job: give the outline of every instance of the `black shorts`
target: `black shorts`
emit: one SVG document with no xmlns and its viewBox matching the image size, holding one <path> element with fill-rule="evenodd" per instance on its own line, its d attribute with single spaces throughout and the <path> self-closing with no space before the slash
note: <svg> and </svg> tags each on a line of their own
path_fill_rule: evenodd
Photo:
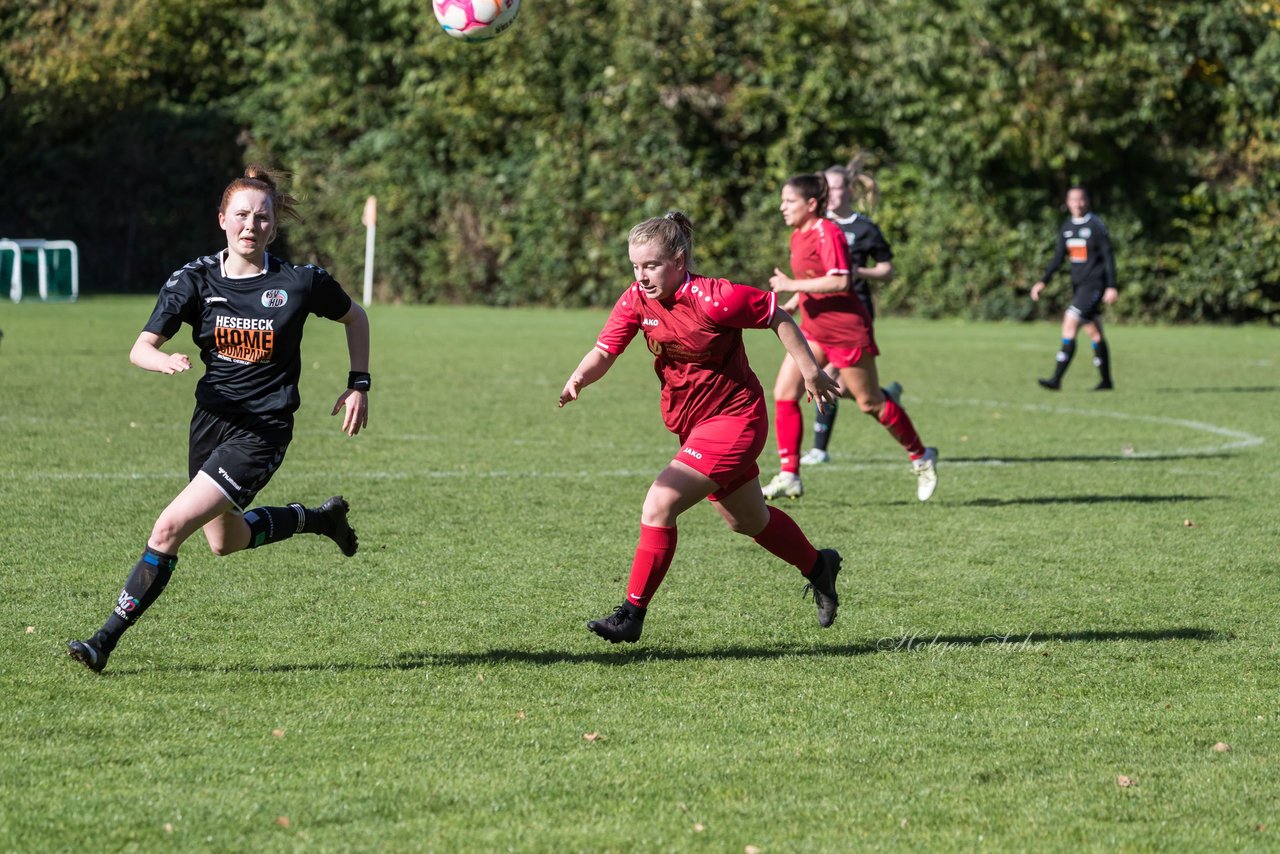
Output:
<svg viewBox="0 0 1280 854">
<path fill-rule="evenodd" d="M 191 421 L 189 447 L 189 477 L 194 479 L 200 471 L 209 476 L 222 492 L 242 511 L 252 503 L 257 494 L 269 481 L 282 462 L 292 437 L 292 418 L 267 415 L 214 413 L 197 405 Z"/>
<path fill-rule="evenodd" d="M 1100 317 L 1102 310 L 1102 297 L 1105 289 L 1093 285 L 1089 285 L 1075 289 L 1068 312 L 1082 322 L 1094 322 Z"/>
<path fill-rule="evenodd" d="M 869 316 L 874 320 L 875 312 L 873 297 L 869 283 L 864 279 L 855 280 L 853 288 L 854 292 L 863 303 L 867 310 Z"/>
</svg>

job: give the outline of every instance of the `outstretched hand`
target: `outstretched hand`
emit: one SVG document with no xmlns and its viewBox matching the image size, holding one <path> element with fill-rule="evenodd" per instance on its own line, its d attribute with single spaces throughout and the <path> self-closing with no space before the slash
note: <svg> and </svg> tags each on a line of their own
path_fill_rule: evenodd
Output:
<svg viewBox="0 0 1280 854">
<path fill-rule="evenodd" d="M 840 389 L 838 381 L 833 379 L 826 371 L 819 370 L 814 376 L 805 378 L 806 400 L 810 402 L 815 402 L 824 410 L 826 405 L 837 401 L 840 395 Z"/>
<path fill-rule="evenodd" d="M 363 428 L 367 427 L 369 406 L 368 405 L 368 393 L 348 388 L 337 400 L 330 415 L 336 415 L 345 407 L 342 429 L 344 433 L 350 436 L 356 436 Z"/>
<path fill-rule="evenodd" d="M 171 375 L 191 369 L 191 363 L 189 357 L 182 353 L 173 353 L 168 355 L 167 360 L 159 367 L 159 372 L 167 375 Z"/>
<path fill-rule="evenodd" d="M 770 277 L 769 282 L 771 290 L 776 293 L 781 292 L 789 292 L 794 291 L 794 280 L 778 268 L 775 267 L 774 274 Z"/>
<path fill-rule="evenodd" d="M 582 379 L 576 372 L 566 383 L 559 397 L 559 408 L 563 408 L 567 403 L 577 400 L 581 390 L 582 384 Z"/>
</svg>

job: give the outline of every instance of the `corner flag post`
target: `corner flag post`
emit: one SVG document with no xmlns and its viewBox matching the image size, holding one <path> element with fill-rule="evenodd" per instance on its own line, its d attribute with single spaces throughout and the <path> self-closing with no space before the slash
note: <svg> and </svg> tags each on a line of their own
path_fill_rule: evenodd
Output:
<svg viewBox="0 0 1280 854">
<path fill-rule="evenodd" d="M 366 228 L 366 239 L 363 293 L 363 303 L 366 307 L 371 304 L 373 293 L 373 271 L 377 208 L 376 197 L 370 195 L 366 201 L 362 216 L 362 223 Z"/>
</svg>

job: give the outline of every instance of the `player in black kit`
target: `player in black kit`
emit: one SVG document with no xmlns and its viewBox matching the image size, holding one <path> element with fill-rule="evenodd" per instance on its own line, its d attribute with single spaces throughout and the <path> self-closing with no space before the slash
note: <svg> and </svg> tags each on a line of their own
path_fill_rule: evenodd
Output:
<svg viewBox="0 0 1280 854">
<path fill-rule="evenodd" d="M 293 198 L 277 188 L 278 175 L 252 165 L 224 190 L 217 217 L 228 242 L 225 250 L 195 260 L 174 273 L 161 290 L 156 307 L 130 352 L 130 362 L 146 370 L 170 375 L 191 369 L 188 356 L 159 349 L 188 323 L 206 369 L 195 390 L 196 402 L 189 438 L 189 483 L 161 514 L 105 625 L 89 639 L 69 641 L 68 654 L 95 672 L 102 670 L 124 631 L 134 624 L 163 591 L 176 565 L 179 546 L 201 527 L 214 554 L 220 556 L 286 539 L 297 533 L 320 534 L 333 540 L 347 557 L 356 554 L 357 538 L 347 519 L 348 503 L 339 495 L 312 509 L 298 503 L 245 510 L 279 467 L 292 437 L 293 414 L 299 406 L 300 344 L 307 315 L 315 314 L 345 325 L 350 367 L 346 390 L 338 398 L 331 414 L 344 410 L 342 430 L 352 437 L 368 424 L 369 328 L 367 315 L 326 271 L 313 265 L 297 266 L 266 253 L 282 217 L 296 217 Z"/>
<path fill-rule="evenodd" d="M 1066 258 L 1070 257 L 1073 292 L 1072 302 L 1064 314 L 1062 328 L 1062 346 L 1058 355 L 1053 378 L 1037 380 L 1042 387 L 1055 391 L 1061 389 L 1061 382 L 1074 355 L 1077 332 L 1082 325 L 1092 341 L 1094 361 L 1100 372 L 1100 381 L 1094 390 L 1110 390 L 1114 388 L 1109 357 L 1109 347 L 1102 330 L 1101 315 L 1102 306 L 1114 303 L 1118 297 L 1114 259 L 1106 227 L 1100 218 L 1090 212 L 1087 191 L 1077 185 L 1068 190 L 1066 201 L 1070 216 L 1061 226 L 1055 252 L 1041 280 L 1032 285 L 1030 296 L 1033 301 L 1038 301 L 1042 291 Z"/>
<path fill-rule="evenodd" d="M 854 293 L 864 304 L 870 317 L 874 320 L 875 306 L 870 281 L 888 284 L 893 279 L 892 250 L 877 225 L 851 207 L 855 180 L 862 182 L 865 190 L 871 176 L 860 172 L 856 177 L 848 167 L 830 166 L 824 172 L 828 188 L 827 217 L 839 226 L 845 237 Z M 838 408 L 835 400 L 815 407 L 814 428 L 814 446 L 801 457 L 801 465 L 817 465 L 830 462 L 828 448 Z M 895 381 L 881 391 L 898 403 L 902 390 L 901 385 Z"/>
</svg>

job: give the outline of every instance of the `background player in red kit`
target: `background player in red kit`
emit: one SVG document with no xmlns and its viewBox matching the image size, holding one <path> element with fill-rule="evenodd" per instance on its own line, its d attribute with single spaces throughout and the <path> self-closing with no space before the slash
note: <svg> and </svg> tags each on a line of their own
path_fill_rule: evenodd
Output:
<svg viewBox="0 0 1280 854">
<path fill-rule="evenodd" d="M 178 547 L 201 527 L 215 555 L 225 555 L 289 538 L 296 533 L 320 534 L 332 538 L 347 557 L 355 554 L 358 538 L 347 522 L 348 503 L 337 495 L 313 510 L 297 504 L 244 511 L 278 468 L 292 437 L 293 413 L 299 407 L 300 344 L 307 315 L 315 314 L 345 325 L 350 365 L 347 388 L 336 401 L 332 415 L 345 408 L 342 430 L 353 437 L 367 424 L 369 329 L 367 315 L 326 271 L 314 266 L 296 266 L 266 253 L 282 216 L 295 216 L 293 198 L 277 188 L 277 175 L 252 165 L 224 190 L 217 217 L 227 240 L 226 250 L 195 260 L 173 274 L 160 293 L 156 307 L 129 355 L 134 365 L 169 376 L 192 368 L 188 356 L 159 349 L 186 323 L 190 324 L 206 370 L 198 384 L 189 440 L 189 483 L 158 517 L 145 547 L 103 628 L 87 640 L 68 642 L 68 654 L 95 672 L 102 670 L 124 631 L 134 624 L 163 591 L 176 565 Z"/>
<path fill-rule="evenodd" d="M 1104 337 L 1101 316 L 1103 306 L 1114 303 L 1118 297 L 1114 257 L 1105 223 L 1090 211 L 1087 190 L 1079 186 L 1068 189 L 1066 201 L 1070 216 L 1060 227 L 1055 252 L 1042 278 L 1031 287 L 1030 298 L 1037 302 L 1048 282 L 1066 259 L 1070 259 L 1073 296 L 1062 322 L 1062 345 L 1057 357 L 1053 377 L 1037 379 L 1042 388 L 1057 391 L 1074 355 L 1078 330 L 1082 327 L 1091 338 L 1095 365 L 1099 369 L 1100 381 L 1095 391 L 1113 390 L 1108 343 Z"/>
<path fill-rule="evenodd" d="M 870 218 L 853 209 L 852 196 L 857 183 L 866 198 L 876 196 L 874 179 L 860 170 L 856 176 L 850 168 L 834 165 L 824 171 L 828 192 L 826 216 L 839 226 L 845 238 L 853 292 L 862 302 L 870 319 L 874 322 L 875 304 L 871 281 L 887 285 L 893 278 L 892 250 L 880 229 Z M 814 446 L 801 457 L 801 465 L 823 464 L 830 460 L 828 448 L 839 407 L 834 403 L 828 406 L 815 407 L 814 422 Z M 902 387 L 900 383 L 892 382 L 881 391 L 897 403 L 901 401 Z M 783 307 L 792 315 L 798 310 L 799 294 L 795 294 Z"/>
<path fill-rule="evenodd" d="M 765 549 L 800 569 L 814 595 L 819 625 L 826 629 L 834 621 L 839 603 L 835 583 L 842 559 L 834 549 L 816 550 L 795 522 L 784 512 L 766 505 L 759 489 L 757 458 L 767 438 L 768 422 L 762 387 L 748 364 L 741 329 L 772 328 L 793 360 L 803 389 L 815 400 L 829 400 L 835 386 L 819 367 L 792 318 L 777 307 L 775 294 L 722 280 L 692 274 L 692 225 L 682 212 L 672 212 L 636 225 L 629 234 L 629 253 L 636 281 L 620 296 L 598 340 L 566 382 L 558 401 L 561 407 L 577 399 L 583 388 L 601 379 L 639 331 L 644 336 L 662 385 L 661 406 L 665 425 L 680 438 L 681 448 L 652 484 L 643 504 L 639 542 L 634 557 L 625 601 L 610 615 L 587 623 L 589 629 L 612 643 L 638 641 L 649 603 L 668 570 L 676 550 L 678 515 L 709 497 L 733 531 L 750 536 Z"/>
<path fill-rule="evenodd" d="M 925 447 L 905 410 L 881 390 L 874 357 L 878 354 L 868 310 L 851 289 L 845 239 L 838 225 L 825 218 L 828 185 L 823 174 L 809 174 L 791 177 L 782 188 L 780 209 L 786 224 L 794 229 L 790 241 L 791 277 L 776 268 L 769 282 L 775 292 L 798 292 L 803 316 L 800 327 L 820 362 L 837 367 L 846 394 L 855 398 L 863 412 L 875 417 L 908 452 L 917 481 L 917 497 L 922 501 L 928 500 L 937 488 L 936 449 Z M 795 361 L 788 356 L 780 367 L 774 390 L 776 435 L 782 471 L 762 490 L 766 498 L 802 496 L 799 448 L 804 427 L 798 398 L 805 385 Z"/>
</svg>

